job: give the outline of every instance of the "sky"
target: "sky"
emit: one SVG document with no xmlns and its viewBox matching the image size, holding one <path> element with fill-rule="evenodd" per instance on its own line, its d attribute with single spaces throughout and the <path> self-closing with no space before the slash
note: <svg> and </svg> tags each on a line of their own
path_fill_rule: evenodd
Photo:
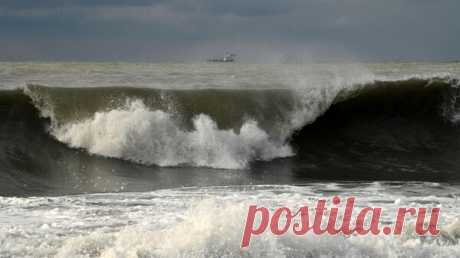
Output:
<svg viewBox="0 0 460 258">
<path fill-rule="evenodd" d="M 458 0 L 166 0 L 0 0 L 0 60 L 53 60 L 88 61 L 194 61 L 222 55 L 225 51 L 236 52 L 242 60 L 256 60 L 264 62 L 312 59 L 333 59 L 384 60 L 460 60 L 460 4 Z"/>
</svg>

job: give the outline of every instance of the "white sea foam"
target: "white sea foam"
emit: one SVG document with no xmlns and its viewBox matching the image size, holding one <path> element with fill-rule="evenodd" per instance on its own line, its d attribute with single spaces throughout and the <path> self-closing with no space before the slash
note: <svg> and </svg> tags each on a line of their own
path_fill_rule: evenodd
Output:
<svg viewBox="0 0 460 258">
<path fill-rule="evenodd" d="M 183 165 L 202 166 L 229 169 L 238 169 L 246 167 L 250 161 L 255 159 L 268 160 L 279 157 L 286 157 L 293 154 L 291 148 L 283 143 L 273 141 L 266 132 L 259 127 L 256 121 L 249 120 L 242 125 L 238 133 L 233 130 L 220 130 L 215 122 L 207 115 L 199 114 L 193 118 L 193 130 L 189 131 L 181 128 L 174 120 L 171 114 L 158 110 L 151 110 L 138 100 L 128 102 L 127 107 L 103 112 L 98 112 L 90 119 L 79 122 L 75 122 L 52 128 L 51 132 L 57 139 L 74 147 L 83 148 L 91 153 L 109 157 L 119 158 L 146 164 L 155 164 L 161 166 L 172 166 Z"/>
<path fill-rule="evenodd" d="M 288 140 L 291 135 L 306 124 L 312 122 L 325 111 L 333 102 L 336 96 L 344 89 L 350 89 L 371 80 L 371 74 L 361 72 L 360 76 L 354 75 L 357 71 L 348 69 L 342 69 L 329 75 L 329 81 L 310 72 L 306 76 L 294 77 L 302 72 L 297 71 L 289 76 L 290 80 L 286 82 L 295 93 L 292 101 L 296 102 L 295 109 L 285 114 L 288 122 L 277 125 L 278 135 L 271 135 L 258 125 L 258 121 L 250 119 L 243 123 L 238 133 L 233 130 L 223 130 L 219 129 L 216 122 L 209 116 L 205 114 L 198 114 L 192 118 L 193 130 L 189 131 L 182 128 L 174 119 L 172 114 L 162 110 L 153 110 L 148 107 L 140 100 L 129 100 L 126 105 L 109 111 L 97 112 L 90 118 L 83 121 L 72 121 L 62 124 L 56 118 L 52 100 L 45 97 L 26 88 L 26 92 L 40 109 L 42 116 L 51 118 L 52 122 L 51 134 L 58 140 L 76 148 L 82 148 L 93 154 L 122 159 L 149 165 L 170 166 L 178 166 L 182 165 L 208 167 L 227 169 L 245 169 L 252 160 L 269 160 L 291 156 L 294 154 Z"/>
<path fill-rule="evenodd" d="M 2 244 L 2 255 L 8 257 L 204 257 L 413 257 L 458 257 L 460 253 L 457 216 L 459 211 L 458 201 L 453 197 L 446 197 L 446 193 L 451 191 L 448 185 L 431 187 L 423 183 L 413 183 L 409 191 L 404 190 L 409 184 L 342 184 L 332 185 L 317 183 L 308 186 L 248 186 L 170 189 L 143 193 L 127 193 L 97 194 L 55 197 L 17 198 L 0 197 L 0 204 L 3 210 L 0 221 L 6 225 L 0 228 L 0 240 Z M 264 234 L 252 237 L 250 247 L 244 251 L 240 249 L 241 242 L 248 205 L 253 204 L 270 208 L 285 206 L 295 209 L 302 205 L 313 205 L 318 198 L 325 198 L 329 202 L 331 198 L 323 195 L 332 187 L 341 196 L 355 195 L 356 199 L 355 212 L 364 207 L 383 207 L 382 221 L 393 221 L 398 207 L 434 207 L 442 205 L 439 225 L 444 233 L 432 239 L 422 238 L 405 231 L 403 236 L 385 235 L 350 236 L 319 236 L 308 233 L 304 236 L 295 236 L 290 233 L 283 236 L 274 236 L 267 230 Z M 437 194 L 430 199 L 420 195 L 427 191 Z M 391 201 L 398 198 L 402 201 L 397 206 Z M 406 225 L 415 222 L 411 219 Z"/>
</svg>

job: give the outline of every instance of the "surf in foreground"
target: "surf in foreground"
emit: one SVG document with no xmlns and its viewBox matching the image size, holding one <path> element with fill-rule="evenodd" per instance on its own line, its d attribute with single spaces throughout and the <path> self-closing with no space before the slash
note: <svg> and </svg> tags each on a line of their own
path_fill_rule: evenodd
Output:
<svg viewBox="0 0 460 258">
<path fill-rule="evenodd" d="M 162 190 L 140 193 L 118 193 L 52 197 L 24 198 L 0 198 L 2 210 L 1 222 L 6 224 L 0 230 L 0 239 L 3 247 L 2 256 L 39 257 L 246 257 L 337 257 L 345 254 L 355 257 L 459 257 L 460 225 L 458 200 L 459 186 L 429 183 L 360 183 L 322 184 L 310 184 L 303 186 L 252 186 L 188 188 Z M 241 251 L 240 247 L 247 207 L 251 204 L 268 207 L 288 206 L 295 209 L 302 205 L 309 205 L 319 198 L 329 199 L 334 195 L 357 197 L 356 207 L 383 207 L 385 216 L 382 221 L 392 221 L 397 207 L 441 207 L 441 236 L 420 238 L 413 234 L 411 227 L 416 221 L 408 221 L 403 234 L 399 236 L 327 236 L 308 235 L 298 236 L 290 233 L 281 237 L 265 234 L 252 238 L 250 249 Z M 432 193 L 428 198 L 426 192 Z"/>
</svg>

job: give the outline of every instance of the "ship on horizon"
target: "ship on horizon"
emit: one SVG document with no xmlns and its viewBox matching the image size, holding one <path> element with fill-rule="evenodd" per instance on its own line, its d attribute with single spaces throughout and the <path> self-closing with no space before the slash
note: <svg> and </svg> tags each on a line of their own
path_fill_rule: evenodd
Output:
<svg viewBox="0 0 460 258">
<path fill-rule="evenodd" d="M 224 57 L 208 59 L 207 61 L 210 62 L 234 62 L 236 57 L 236 54 L 230 53 L 226 53 Z"/>
</svg>

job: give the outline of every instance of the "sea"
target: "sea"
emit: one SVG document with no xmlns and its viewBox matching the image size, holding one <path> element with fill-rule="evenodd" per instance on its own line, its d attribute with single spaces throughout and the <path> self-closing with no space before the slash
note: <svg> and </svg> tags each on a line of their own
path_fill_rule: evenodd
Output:
<svg viewBox="0 0 460 258">
<path fill-rule="evenodd" d="M 296 64 L 183 63 L 0 62 L 0 257 L 370 257 L 460 257 L 460 62 L 387 62 L 383 63 L 325 62 Z M 356 198 L 356 210 L 367 207 L 383 207 L 383 223 L 392 223 L 399 207 L 440 207 L 439 227 L 441 232 L 438 236 L 419 236 L 413 232 L 414 221 L 409 219 L 403 235 L 293 235 L 275 236 L 269 232 L 253 237 L 249 248 L 241 249 L 241 241 L 249 205 L 273 208 L 285 206 L 294 210 L 306 204 L 312 205 L 319 199 L 331 200 L 333 196 Z"/>
</svg>

